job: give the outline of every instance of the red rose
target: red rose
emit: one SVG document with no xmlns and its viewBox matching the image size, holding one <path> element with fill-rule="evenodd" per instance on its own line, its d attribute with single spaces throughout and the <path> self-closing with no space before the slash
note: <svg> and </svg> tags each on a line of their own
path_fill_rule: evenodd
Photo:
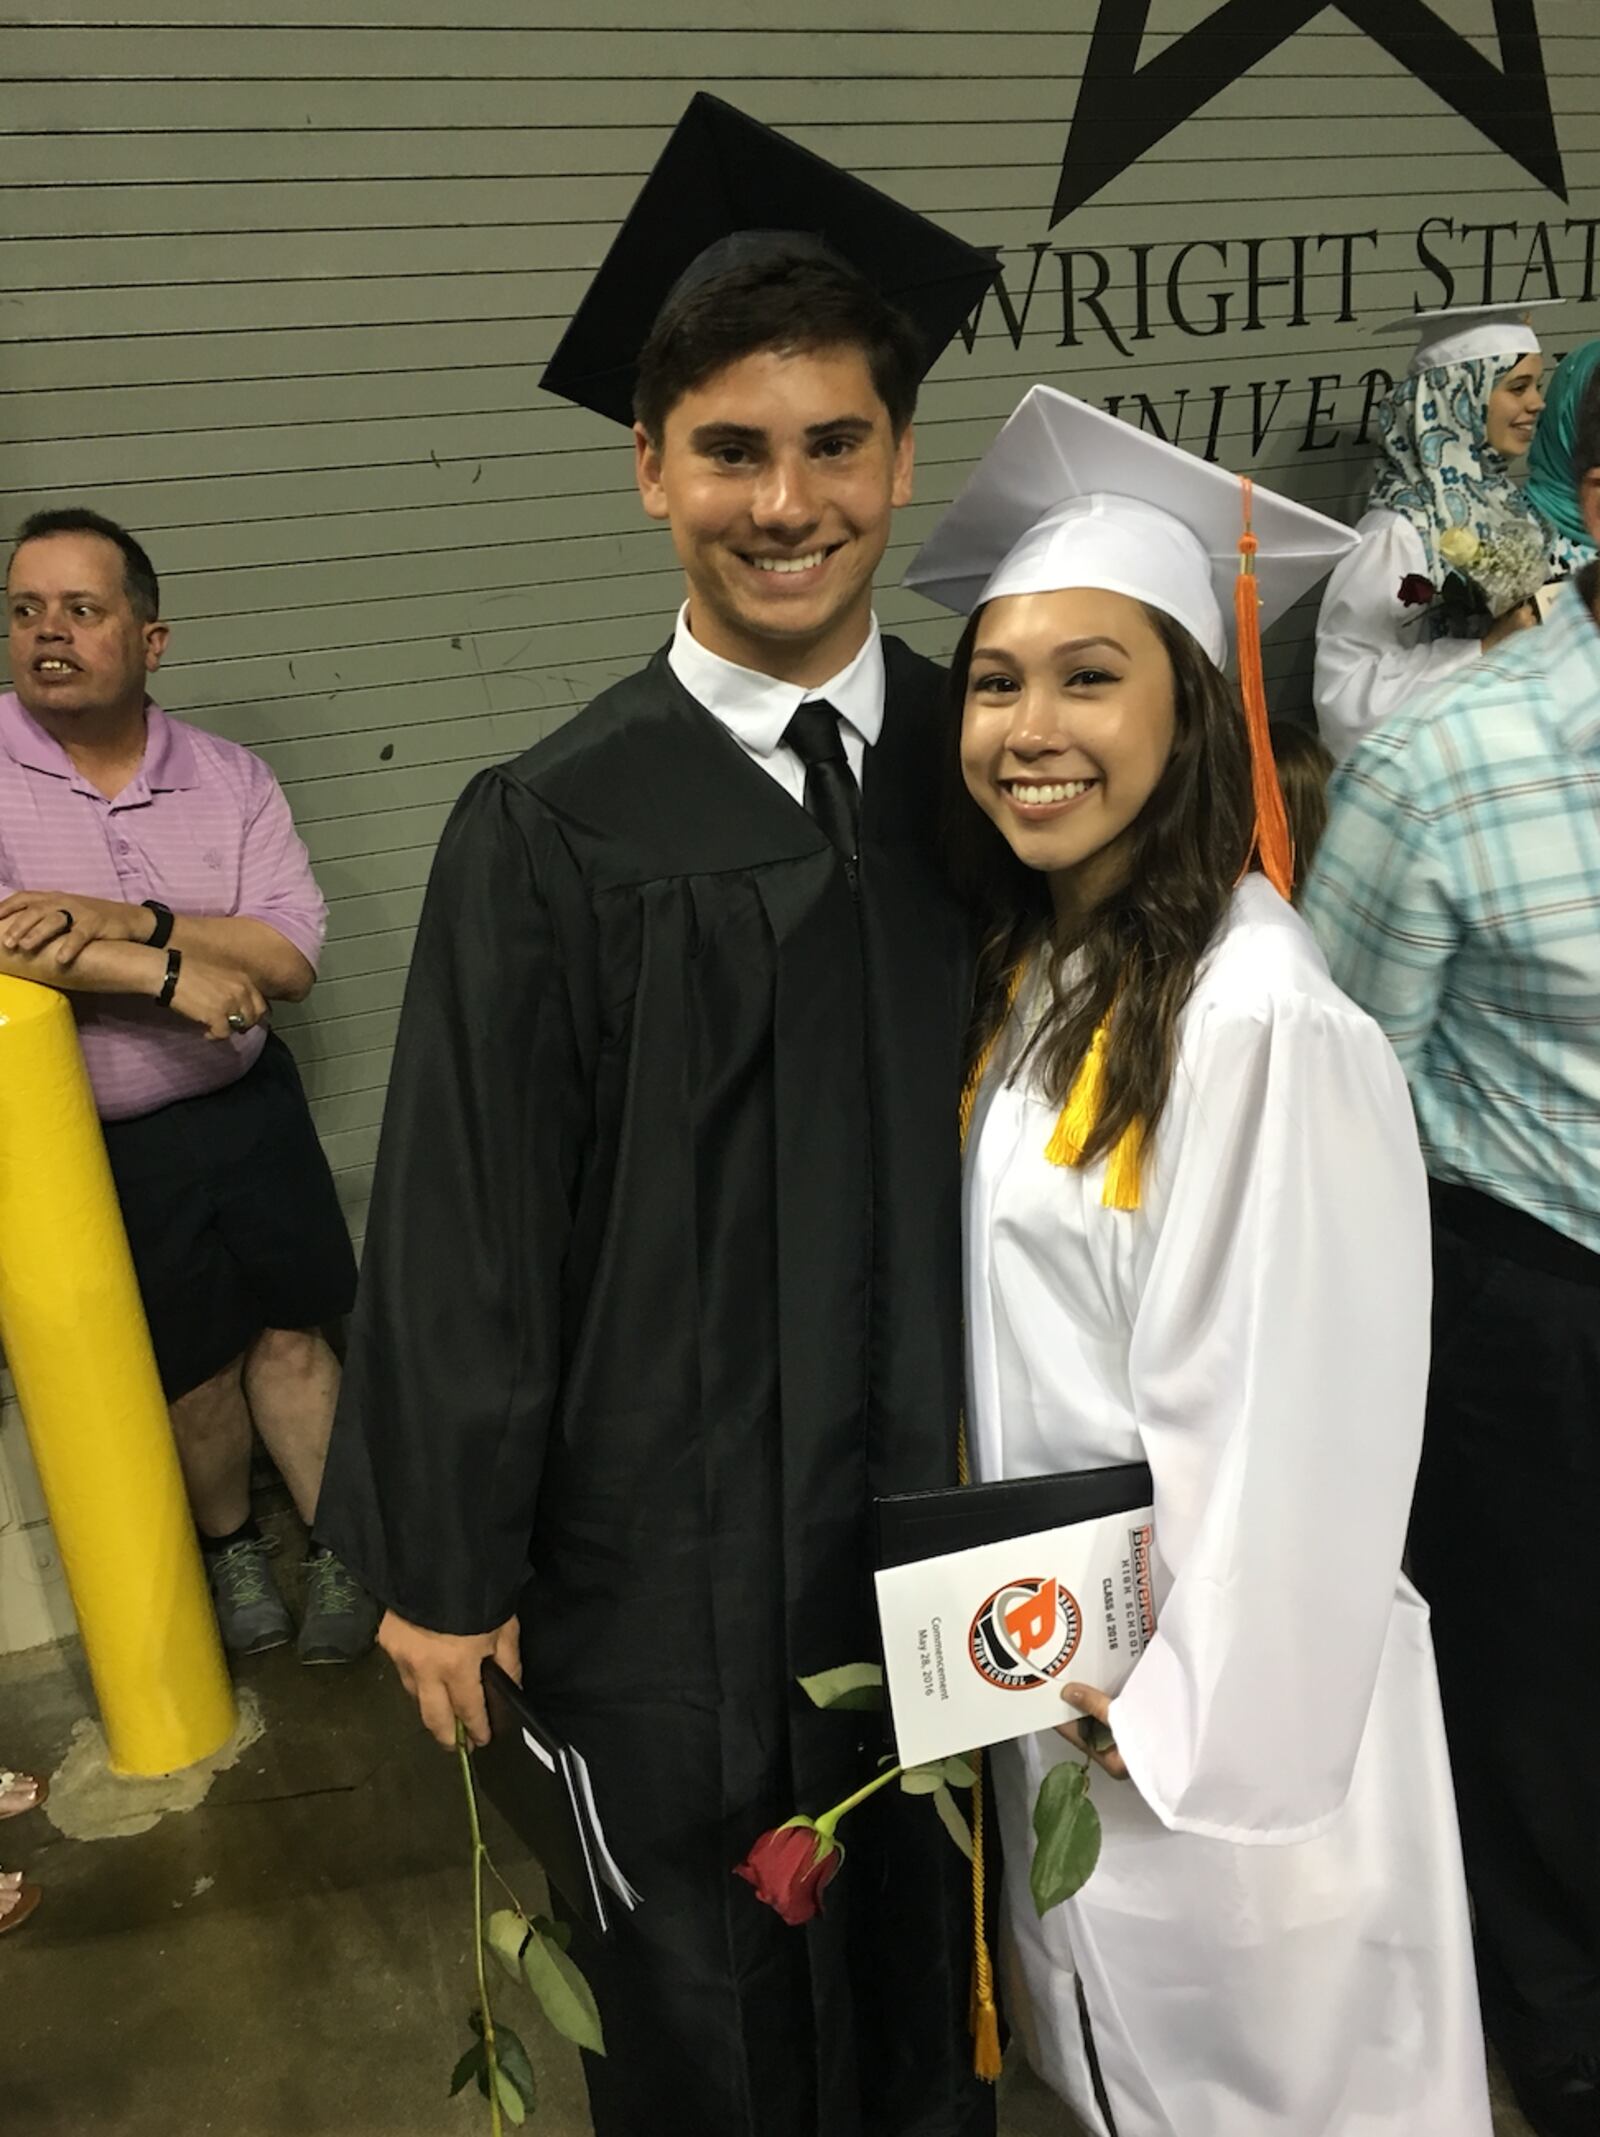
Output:
<svg viewBox="0 0 1600 2137">
<path fill-rule="evenodd" d="M 821 1912 L 821 1896 L 839 1867 L 843 1852 L 831 1835 L 822 1835 L 810 1820 L 798 1820 L 760 1836 L 734 1874 L 753 1886 L 758 1898 L 776 1910 L 787 1925 L 796 1926 L 808 1922 Z"/>
<path fill-rule="evenodd" d="M 1402 578 L 1398 591 L 1400 601 L 1407 606 L 1425 606 L 1435 599 L 1436 590 L 1431 581 L 1421 574 L 1409 573 Z"/>
</svg>

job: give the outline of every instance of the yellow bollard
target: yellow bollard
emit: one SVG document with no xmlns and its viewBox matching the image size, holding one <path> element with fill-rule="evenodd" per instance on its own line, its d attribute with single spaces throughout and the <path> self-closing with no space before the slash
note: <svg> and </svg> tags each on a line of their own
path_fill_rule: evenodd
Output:
<svg viewBox="0 0 1600 2137">
<path fill-rule="evenodd" d="M 216 1751 L 234 1731 L 234 1703 L 102 1136 L 67 999 L 52 989 L 0 976 L 0 1344 L 10 1368 L 80 1628 L 115 1772 L 148 1776 L 182 1769 Z"/>
</svg>

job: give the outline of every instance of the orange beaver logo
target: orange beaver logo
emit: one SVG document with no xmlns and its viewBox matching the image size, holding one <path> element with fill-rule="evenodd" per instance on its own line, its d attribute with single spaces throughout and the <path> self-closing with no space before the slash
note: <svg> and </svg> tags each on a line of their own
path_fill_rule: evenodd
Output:
<svg viewBox="0 0 1600 2137">
<path fill-rule="evenodd" d="M 1026 1690 L 1047 1683 L 1067 1668 L 1080 1643 L 1084 1619 L 1075 1598 L 1060 1582 L 1047 1576 L 1010 1581 L 986 1600 L 973 1619 L 968 1642 L 969 1655 L 975 1669 L 989 1683 L 1003 1690 Z"/>
</svg>

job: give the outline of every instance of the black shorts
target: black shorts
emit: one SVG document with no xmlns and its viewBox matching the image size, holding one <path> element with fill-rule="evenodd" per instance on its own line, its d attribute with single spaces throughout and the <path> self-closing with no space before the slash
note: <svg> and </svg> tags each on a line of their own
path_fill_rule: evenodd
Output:
<svg viewBox="0 0 1600 2137">
<path fill-rule="evenodd" d="M 318 1328 L 351 1310 L 357 1267 L 327 1161 L 318 1141 L 293 1055 L 271 1034 L 260 1057 L 243 1079 L 221 1091 L 179 1101 L 139 1118 L 104 1123 L 105 1138 L 164 1390 L 170 1401 L 194 1389 L 237 1357 L 263 1329 Z"/>
</svg>

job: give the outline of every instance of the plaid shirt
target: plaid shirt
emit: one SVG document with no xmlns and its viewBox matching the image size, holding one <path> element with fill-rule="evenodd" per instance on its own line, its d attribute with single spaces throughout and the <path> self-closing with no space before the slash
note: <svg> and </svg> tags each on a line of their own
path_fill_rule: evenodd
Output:
<svg viewBox="0 0 1600 2137">
<path fill-rule="evenodd" d="M 1429 1170 L 1436 1179 L 1472 1186 L 1600 1252 L 1600 633 L 1592 607 L 1600 577 L 1593 565 L 1563 591 L 1542 628 L 1525 632 L 1369 734 L 1335 775 L 1330 820 L 1303 902 L 1337 983 L 1384 1028 L 1408 1075 Z"/>
</svg>

